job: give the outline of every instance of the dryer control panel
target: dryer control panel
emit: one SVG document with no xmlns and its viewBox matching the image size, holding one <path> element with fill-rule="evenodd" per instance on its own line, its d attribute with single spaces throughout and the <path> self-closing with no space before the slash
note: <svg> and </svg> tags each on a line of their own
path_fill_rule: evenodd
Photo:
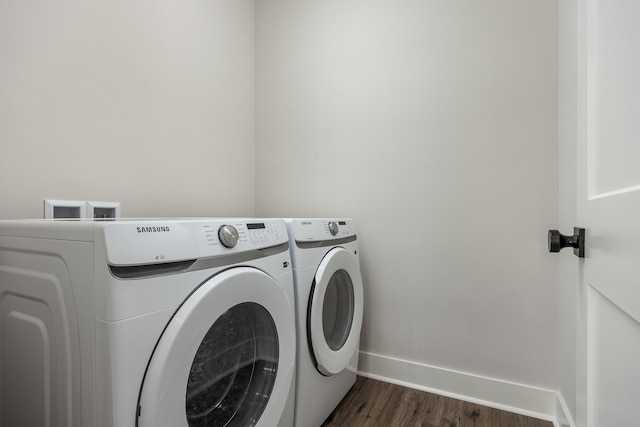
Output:
<svg viewBox="0 0 640 427">
<path fill-rule="evenodd" d="M 292 234 L 295 240 L 301 242 L 323 241 L 339 239 L 355 236 L 356 232 L 352 220 L 348 219 L 297 219 L 291 220 L 291 226 Z"/>
</svg>

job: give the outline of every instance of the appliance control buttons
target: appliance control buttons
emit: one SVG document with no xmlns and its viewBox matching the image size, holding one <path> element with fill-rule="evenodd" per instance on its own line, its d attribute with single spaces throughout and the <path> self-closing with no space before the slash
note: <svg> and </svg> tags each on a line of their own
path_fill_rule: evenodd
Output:
<svg viewBox="0 0 640 427">
<path fill-rule="evenodd" d="M 234 226 L 230 225 L 222 225 L 218 231 L 218 237 L 222 245 L 227 248 L 231 248 L 235 247 L 239 239 L 239 235 L 238 231 Z"/>
<path fill-rule="evenodd" d="M 336 236 L 338 234 L 339 230 L 338 224 L 336 222 L 332 221 L 331 220 L 328 224 L 328 228 L 332 236 Z"/>
</svg>

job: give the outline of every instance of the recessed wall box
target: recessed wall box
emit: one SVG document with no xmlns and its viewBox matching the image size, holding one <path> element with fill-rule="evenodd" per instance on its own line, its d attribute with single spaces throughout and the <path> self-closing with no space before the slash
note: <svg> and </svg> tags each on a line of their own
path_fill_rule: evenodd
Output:
<svg viewBox="0 0 640 427">
<path fill-rule="evenodd" d="M 86 212 L 87 218 L 100 219 L 106 220 L 120 218 L 121 207 L 119 202 L 104 202 L 90 201 L 86 203 Z"/>
<path fill-rule="evenodd" d="M 58 200 L 46 199 L 44 202 L 44 219 L 80 219 L 86 217 L 86 201 L 78 201 Z"/>
</svg>

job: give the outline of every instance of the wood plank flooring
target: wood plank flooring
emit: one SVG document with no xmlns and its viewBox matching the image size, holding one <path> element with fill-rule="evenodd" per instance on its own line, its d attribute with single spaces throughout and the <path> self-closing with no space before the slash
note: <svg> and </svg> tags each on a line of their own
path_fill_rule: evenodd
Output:
<svg viewBox="0 0 640 427">
<path fill-rule="evenodd" d="M 551 422 L 520 415 L 429 393 L 362 377 L 358 377 L 356 384 L 321 427 L 522 427 L 554 427 Z"/>
</svg>

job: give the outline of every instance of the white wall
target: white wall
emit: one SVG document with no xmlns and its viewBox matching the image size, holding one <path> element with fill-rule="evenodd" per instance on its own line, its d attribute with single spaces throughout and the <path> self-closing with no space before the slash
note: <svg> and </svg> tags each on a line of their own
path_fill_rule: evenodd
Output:
<svg viewBox="0 0 640 427">
<path fill-rule="evenodd" d="M 254 0 L 124 1 L 89 2 L 77 0 L 44 1 L 0 0 L 0 218 L 42 217 L 44 199 L 121 201 L 124 216 L 252 215 L 254 210 Z"/>
<path fill-rule="evenodd" d="M 366 299 L 362 351 L 369 353 L 557 390 L 558 260 L 546 252 L 546 231 L 558 223 L 557 120 L 557 1 L 467 0 L 446 1 L 326 0 L 272 0 L 256 3 L 256 211 L 257 215 L 352 216 L 358 225 Z"/>
</svg>

